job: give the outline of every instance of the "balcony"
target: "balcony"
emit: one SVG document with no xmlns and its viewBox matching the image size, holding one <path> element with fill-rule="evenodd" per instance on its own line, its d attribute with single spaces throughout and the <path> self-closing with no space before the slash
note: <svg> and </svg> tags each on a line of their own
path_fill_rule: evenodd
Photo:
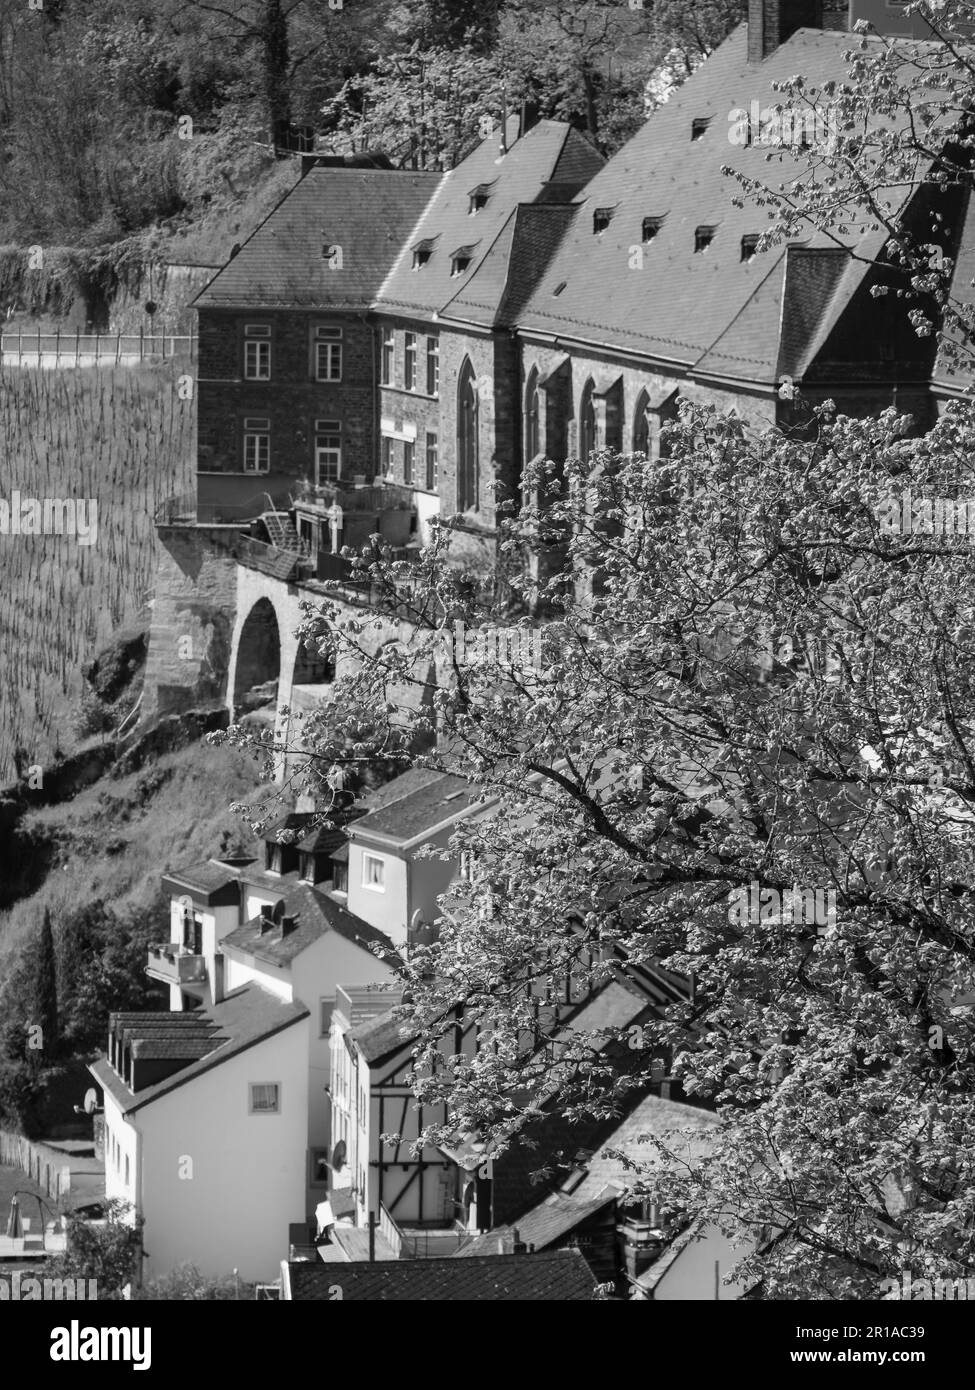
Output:
<svg viewBox="0 0 975 1390">
<path fill-rule="evenodd" d="M 168 984 L 177 985 L 205 982 L 206 978 L 205 959 L 201 954 L 195 954 L 185 947 L 169 945 L 152 945 L 148 951 L 147 972 L 152 978 Z"/>
</svg>

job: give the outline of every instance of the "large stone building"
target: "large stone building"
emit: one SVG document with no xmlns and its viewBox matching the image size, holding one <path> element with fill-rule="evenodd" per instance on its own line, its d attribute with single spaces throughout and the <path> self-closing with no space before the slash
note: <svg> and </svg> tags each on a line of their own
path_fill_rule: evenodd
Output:
<svg viewBox="0 0 975 1390">
<path fill-rule="evenodd" d="M 239 714 L 255 689 L 276 690 L 278 705 L 312 703 L 336 673 L 297 646 L 301 601 L 323 596 L 323 581 L 349 578 L 340 550 L 378 531 L 400 556 L 421 546 L 437 513 L 449 514 L 490 547 L 499 498 L 519 497 L 525 463 L 541 454 L 557 461 L 604 446 L 654 454 L 681 397 L 735 410 L 756 424 L 790 421 L 793 408 L 779 388 L 789 377 L 811 401 L 833 397 L 847 414 L 865 414 L 896 403 L 924 428 L 952 387 L 929 339 L 917 338 L 895 296 L 875 297 L 885 235 L 854 225 L 844 243 L 816 233 L 759 252 L 764 212 L 749 201 L 735 206 L 739 185 L 723 168 L 766 182 L 786 182 L 804 167 L 794 146 L 829 138 L 827 110 L 771 143 L 760 113 L 780 101 L 771 84 L 802 72 L 810 89 L 844 77 L 852 24 L 866 17 L 884 32 L 920 36 L 917 18 L 871 0 L 751 0 L 748 18 L 608 163 L 567 125 L 520 114 L 486 137 L 450 172 L 423 174 L 309 158 L 304 176 L 200 296 L 199 443 L 197 495 L 173 500 L 159 515 L 161 550 L 144 714 L 222 702 Z M 960 195 L 921 185 L 900 195 L 903 213 L 922 231 L 936 212 L 957 238 L 965 220 Z M 348 586 L 343 602 L 368 605 L 369 592 Z"/>
</svg>

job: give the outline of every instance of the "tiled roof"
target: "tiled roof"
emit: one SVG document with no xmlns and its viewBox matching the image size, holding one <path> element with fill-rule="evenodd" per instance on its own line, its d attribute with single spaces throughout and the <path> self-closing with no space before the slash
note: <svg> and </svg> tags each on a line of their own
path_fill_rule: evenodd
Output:
<svg viewBox="0 0 975 1390">
<path fill-rule="evenodd" d="M 381 789 L 384 795 L 381 803 L 349 827 L 349 838 L 357 841 L 361 836 L 380 835 L 386 838 L 407 842 L 458 814 L 474 803 L 478 795 L 478 789 L 461 777 L 434 772 L 416 778 L 411 771 Z"/>
<path fill-rule="evenodd" d="M 508 124 L 508 152 L 501 157 L 499 133 L 486 138 L 463 162 L 445 175 L 376 299 L 375 308 L 401 314 L 455 314 L 451 303 L 464 291 L 520 203 L 533 203 L 539 196 L 568 198 L 603 165 L 602 157 L 565 123 L 543 120 L 517 139 L 518 117 L 511 117 Z M 451 258 L 461 248 L 476 243 L 473 262 L 466 275 L 451 276 Z M 507 275 L 499 268 L 484 285 L 485 304 L 490 306 L 489 292 L 494 295 L 494 309 L 498 308 Z M 421 269 L 413 270 L 413 250 L 418 243 L 436 238 L 429 260 Z M 486 206 L 471 215 L 470 194 L 477 186 L 492 184 Z"/>
<path fill-rule="evenodd" d="M 765 218 L 748 200 L 742 209 L 732 205 L 740 186 L 721 169 L 727 165 L 774 186 L 806 166 L 787 152 L 756 143 L 746 147 L 729 142 L 729 113 L 749 109 L 754 99 L 769 107 L 784 99 L 770 85 L 801 71 L 809 88 L 845 76 L 849 34 L 801 30 L 758 66 L 747 62 L 747 26 L 742 25 L 670 98 L 587 185 L 578 201 L 583 202 L 518 321 L 521 331 L 540 330 L 711 373 L 767 385 L 804 359 L 804 346 L 819 331 L 821 318 L 850 300 L 835 301 L 831 291 L 842 275 L 859 284 L 869 268 L 852 263 L 845 252 L 822 254 L 831 244 L 826 236 L 810 234 L 802 249 L 778 247 L 743 261 L 742 237 L 764 230 Z M 878 251 L 883 238 L 854 227 L 850 240 L 864 256 Z M 708 249 L 695 253 L 695 230 L 704 225 L 717 227 Z M 664 218 L 653 240 L 642 244 L 643 218 Z M 592 230 L 595 209 L 611 209 L 609 224 L 599 235 Z M 701 138 L 690 139 L 694 117 L 713 117 Z M 632 248 L 642 248 L 643 269 L 630 268 Z"/>
<path fill-rule="evenodd" d="M 215 1026 L 219 1031 L 218 1045 L 204 1056 L 194 1059 L 173 1075 L 133 1093 L 105 1058 L 88 1068 L 98 1083 L 111 1095 L 124 1113 L 132 1113 L 151 1103 L 160 1096 L 189 1083 L 203 1073 L 309 1016 L 309 1010 L 303 1005 L 285 1001 L 254 983 L 249 983 L 229 994 L 219 1003 L 209 1006 L 206 1011 L 191 1011 L 181 1015 L 166 1014 L 167 1020 L 182 1017 L 189 1021 L 183 1027 L 188 1029 Z M 153 1015 L 135 1015 L 149 1021 Z"/>
<path fill-rule="evenodd" d="M 446 307 L 441 317 L 460 319 L 489 326 L 514 323 L 561 240 L 575 210 L 571 206 L 522 204 L 516 209 L 463 288 Z"/>
<path fill-rule="evenodd" d="M 414 767 L 406 770 L 380 787 L 369 791 L 362 800 L 368 811 L 376 810 L 438 780 L 445 774 L 436 770 L 422 767 Z"/>
<path fill-rule="evenodd" d="M 284 915 L 297 918 L 295 928 L 283 937 L 281 924 L 262 934 L 259 915 L 224 936 L 222 944 L 274 964 L 287 964 L 326 933 L 332 931 L 368 951 L 374 944 L 392 952 L 392 943 L 384 933 L 308 883 L 268 874 L 249 874 L 246 882 L 274 894 L 284 901 Z"/>
<path fill-rule="evenodd" d="M 366 311 L 435 188 L 440 175 L 402 171 L 314 168 L 297 184 L 194 301 L 199 309 L 243 307 L 252 310 L 284 308 Z M 341 246 L 342 267 L 332 269 L 322 247 Z"/>
<path fill-rule="evenodd" d="M 299 1301 L 331 1301 L 336 1284 L 342 1289 L 342 1301 L 590 1301 L 597 1282 L 582 1255 L 575 1249 L 544 1254 L 513 1256 L 483 1256 L 460 1260 L 450 1257 L 324 1265 L 316 1262 L 292 1262 L 287 1266 L 293 1300 Z"/>
<path fill-rule="evenodd" d="M 605 1136 L 586 1166 L 587 1170 L 582 1182 L 572 1188 L 572 1196 L 579 1201 L 588 1201 L 604 1194 L 608 1186 L 621 1189 L 634 1181 L 634 1173 L 626 1169 L 618 1159 L 609 1156 L 610 1150 L 623 1150 L 633 1159 L 665 1171 L 666 1161 L 649 1141 L 650 1136 L 662 1140 L 679 1160 L 692 1164 L 711 1151 L 713 1134 L 720 1124 L 718 1117 L 711 1112 L 649 1093 Z"/>
<path fill-rule="evenodd" d="M 416 1034 L 405 1021 L 391 1011 L 379 1017 L 360 1024 L 350 1030 L 350 1035 L 357 1045 L 367 1063 L 374 1064 L 404 1048 L 412 1041 Z"/>
<path fill-rule="evenodd" d="M 513 1237 L 515 1229 L 521 1242 L 539 1252 L 574 1230 L 592 1216 L 616 1201 L 616 1191 L 610 1188 L 600 1197 L 584 1200 L 559 1192 L 552 1192 L 538 1205 L 519 1219 L 516 1226 L 502 1227 L 480 1235 L 456 1252 L 454 1258 L 469 1257 L 497 1252 L 499 1240 L 504 1241 Z"/>
<path fill-rule="evenodd" d="M 162 876 L 162 884 L 165 892 L 177 897 L 187 892 L 194 893 L 206 900 L 209 905 L 233 903 L 239 900 L 239 879 L 240 867 L 211 859 L 179 870 L 169 871 Z"/>
</svg>

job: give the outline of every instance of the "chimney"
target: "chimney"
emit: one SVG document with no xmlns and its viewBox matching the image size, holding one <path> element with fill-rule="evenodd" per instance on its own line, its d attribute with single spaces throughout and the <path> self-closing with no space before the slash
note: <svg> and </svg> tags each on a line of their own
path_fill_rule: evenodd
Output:
<svg viewBox="0 0 975 1390">
<path fill-rule="evenodd" d="M 525 100 L 521 105 L 519 136 L 522 137 L 538 123 L 540 118 L 540 108 L 538 102 Z"/>
<path fill-rule="evenodd" d="M 281 938 L 282 940 L 296 930 L 297 924 L 297 920 L 296 916 L 286 915 L 282 917 L 281 928 Z"/>
<path fill-rule="evenodd" d="M 260 935 L 262 936 L 272 930 L 275 924 L 273 918 L 273 911 L 271 907 L 267 905 L 261 905 L 260 914 Z"/>
<path fill-rule="evenodd" d="M 214 957 L 211 978 L 211 986 L 212 1004 L 218 1004 L 225 998 L 225 956 L 221 953 L 216 953 Z"/>
<path fill-rule="evenodd" d="M 823 0 L 749 0 L 748 13 L 748 62 L 759 63 L 783 44 L 801 27 L 821 29 L 823 17 Z"/>
<path fill-rule="evenodd" d="M 516 1255 L 528 1254 L 528 1245 L 520 1239 L 520 1232 L 516 1226 L 512 1232 L 512 1253 Z"/>
</svg>

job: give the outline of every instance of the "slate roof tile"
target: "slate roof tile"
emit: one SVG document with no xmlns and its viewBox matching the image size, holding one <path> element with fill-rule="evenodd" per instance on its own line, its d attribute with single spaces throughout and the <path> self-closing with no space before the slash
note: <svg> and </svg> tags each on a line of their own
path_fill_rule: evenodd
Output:
<svg viewBox="0 0 975 1390">
<path fill-rule="evenodd" d="M 781 246 L 742 261 L 742 236 L 762 231 L 765 223 L 752 206 L 734 207 L 738 184 L 721 171 L 725 165 L 768 183 L 783 183 L 805 166 L 788 152 L 757 143 L 745 147 L 729 142 L 731 112 L 749 109 L 753 99 L 771 107 L 782 99 L 770 85 L 801 71 L 809 88 L 845 76 L 849 34 L 801 29 L 758 66 L 747 62 L 747 25 L 742 25 L 668 100 L 586 186 L 578 199 L 580 206 L 518 320 L 522 333 L 536 330 L 708 372 L 768 384 L 803 358 L 803 341 L 817 332 L 838 274 L 837 261 L 818 255 L 831 244 L 824 234 L 811 234 L 803 244 L 809 260 Z M 864 228 L 854 226 L 849 239 L 866 256 L 882 243 Z M 695 228 L 715 225 L 715 238 L 705 251 L 695 252 Z M 654 239 L 642 244 L 643 218 L 653 216 L 665 219 Z M 602 208 L 614 209 L 607 228 L 597 235 L 593 230 L 593 212 Z M 702 137 L 691 140 L 691 122 L 696 117 L 712 117 Z M 630 268 L 633 247 L 642 249 L 643 269 Z M 784 303 L 791 320 L 780 346 Z M 867 270 L 862 265 L 850 273 L 859 284 Z"/>
<path fill-rule="evenodd" d="M 490 136 L 454 169 L 445 175 L 376 299 L 375 308 L 399 314 L 459 314 L 454 305 L 480 267 L 519 204 L 533 202 L 541 196 L 571 198 L 582 183 L 602 166 L 602 157 L 568 124 L 544 119 L 517 139 L 518 117 L 508 118 L 508 151 L 501 157 L 499 135 Z M 498 267 L 481 281 L 485 311 L 496 310 L 506 282 L 506 268 L 497 255 Z M 451 276 L 451 257 L 459 248 L 477 243 L 472 266 L 463 276 Z M 413 270 L 413 249 L 419 242 L 436 238 L 430 258 L 421 269 Z M 470 196 L 475 187 L 492 184 L 486 206 L 471 215 Z"/>
<path fill-rule="evenodd" d="M 342 1288 L 342 1301 L 591 1301 L 596 1281 L 582 1254 L 575 1250 L 519 1256 L 480 1256 L 461 1261 L 451 1257 L 325 1265 L 320 1262 L 290 1262 L 288 1272 L 294 1301 L 331 1301 L 336 1283 Z"/>
<path fill-rule="evenodd" d="M 357 170 L 316 167 L 311 169 L 294 187 L 194 301 L 196 308 L 298 309 L 367 310 L 440 179 L 438 174 L 383 170 Z M 332 270 L 322 248 L 326 245 L 342 247 L 342 268 Z"/>
</svg>

